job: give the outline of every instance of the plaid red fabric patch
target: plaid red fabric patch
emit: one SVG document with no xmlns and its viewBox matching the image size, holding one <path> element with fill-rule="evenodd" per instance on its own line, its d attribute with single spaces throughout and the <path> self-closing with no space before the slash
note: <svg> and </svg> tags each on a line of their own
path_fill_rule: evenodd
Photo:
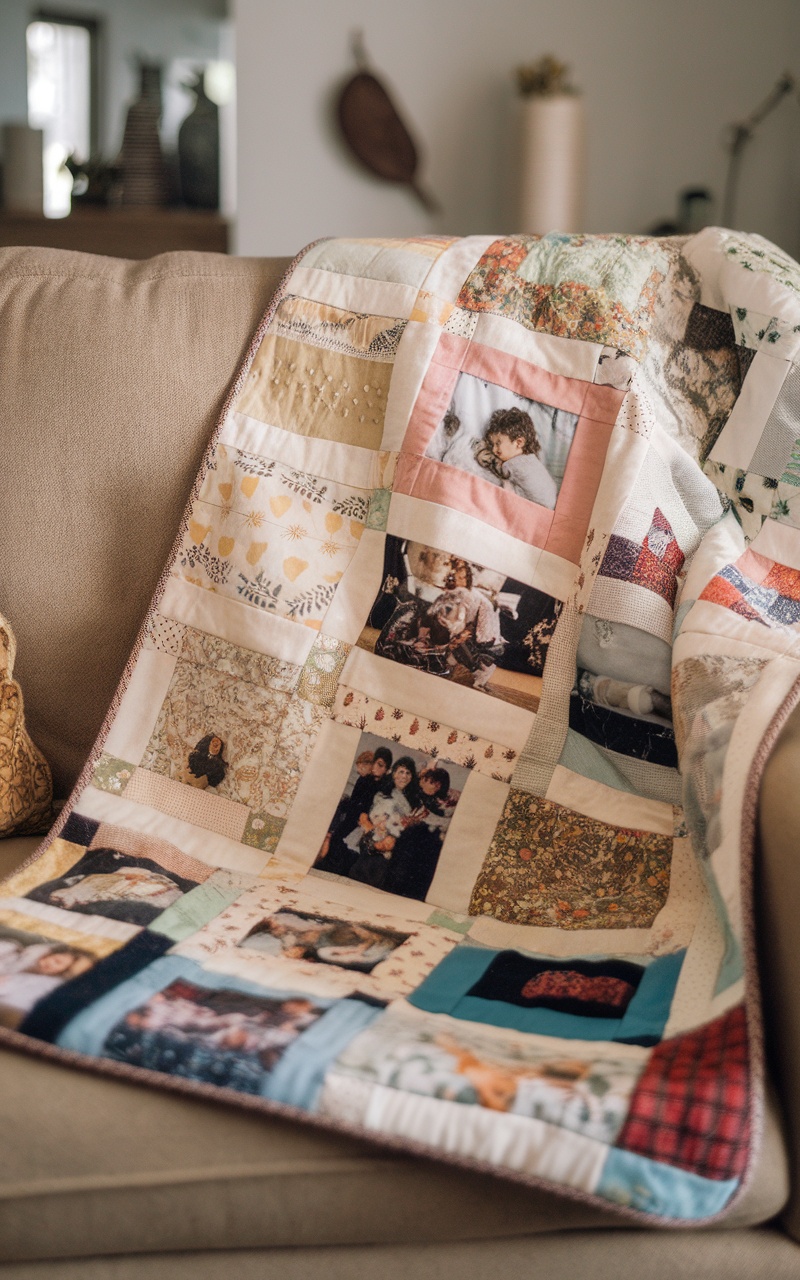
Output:
<svg viewBox="0 0 800 1280">
<path fill-rule="evenodd" d="M 619 1148 L 684 1169 L 708 1179 L 728 1180 L 742 1175 L 747 1159 L 750 1137 L 748 1044 L 744 1007 L 738 1006 L 719 1019 L 684 1036 L 665 1041 L 655 1047 L 635 1089 L 626 1121 L 616 1143 Z"/>
</svg>

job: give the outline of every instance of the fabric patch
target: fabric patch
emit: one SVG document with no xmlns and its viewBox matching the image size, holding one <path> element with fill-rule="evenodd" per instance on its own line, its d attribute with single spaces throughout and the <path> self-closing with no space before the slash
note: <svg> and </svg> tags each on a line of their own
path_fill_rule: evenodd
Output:
<svg viewBox="0 0 800 1280">
<path fill-rule="evenodd" d="M 540 238 L 521 236 L 498 239 L 489 247 L 463 286 L 456 305 L 470 311 L 489 311 L 508 316 L 530 329 L 611 346 L 640 359 L 644 353 L 658 288 L 666 276 L 666 257 L 656 242 L 630 236 L 565 236 L 553 233 Z"/>
<path fill-rule="evenodd" d="M 263 339 L 254 360 L 244 388 L 236 403 L 237 411 L 293 433 L 378 449 L 383 434 L 385 410 L 393 366 L 391 358 L 347 355 L 269 333 Z M 390 348 L 394 321 L 388 319 L 384 336 Z"/>
<path fill-rule="evenodd" d="M 302 670 L 297 688 L 297 696 L 322 707 L 329 707 L 333 704 L 344 664 L 350 651 L 351 645 L 321 633 L 315 640 Z"/>
<path fill-rule="evenodd" d="M 471 996 L 511 1002 L 527 1008 L 542 1007 L 569 1013 L 600 1018 L 620 1018 L 634 995 L 643 975 L 641 967 L 622 962 L 564 962 L 532 961 L 516 952 L 504 952 L 495 957 L 483 976 L 467 993 Z"/>
<path fill-rule="evenodd" d="M 734 347 L 736 342 L 733 322 L 729 313 L 710 308 L 700 303 L 694 303 L 688 318 L 684 340 L 687 347 L 702 351 Z"/>
<path fill-rule="evenodd" d="M 596 384 L 612 386 L 623 391 L 628 390 L 638 367 L 636 361 L 622 351 L 610 346 L 605 346 L 599 357 L 594 379 Z"/>
<path fill-rule="evenodd" d="M 356 992 L 383 1001 L 407 994 L 422 982 L 460 939 L 452 924 L 442 921 L 435 927 L 406 919 L 396 905 L 380 898 L 372 910 L 333 901 L 324 894 L 327 886 L 316 878 L 295 889 L 260 882 L 252 886 L 191 937 L 183 939 L 176 952 L 217 971 L 231 972 L 257 981 L 282 982 L 294 989 L 343 996 Z"/>
<path fill-rule="evenodd" d="M 92 780 L 92 784 L 99 789 L 114 794 L 122 794 L 131 778 L 136 767 L 133 763 L 102 753 L 95 768 Z"/>
<path fill-rule="evenodd" d="M 670 606 L 674 605 L 678 580 L 685 559 L 669 522 L 660 509 L 656 508 L 642 547 L 625 538 L 612 533 L 599 570 L 600 575 L 634 583 L 660 595 Z"/>
<path fill-rule="evenodd" d="M 144 647 L 153 649 L 176 657 L 180 655 L 186 629 L 184 624 L 155 612 L 146 625 L 144 641 Z"/>
<path fill-rule="evenodd" d="M 800 623 L 800 571 L 783 566 L 779 566 L 754 552 L 749 551 L 734 564 L 724 566 L 708 583 L 698 598 L 717 604 L 746 619 L 770 627 L 792 627 Z M 756 568 L 756 564 L 763 573 L 764 567 L 769 566 L 768 571 L 756 581 L 750 575 Z M 742 572 L 745 564 L 750 573 Z"/>
<path fill-rule="evenodd" d="M 293 665 L 234 645 L 227 641 L 187 628 L 183 647 L 140 767 L 245 806 L 256 816 L 265 810 L 275 818 L 285 819 L 321 720 L 318 708 L 291 700 L 291 693 L 298 680 L 299 669 Z"/>
<path fill-rule="evenodd" d="M 361 733 L 349 777 L 314 866 L 319 870 L 332 873 L 408 898 L 424 901 L 432 882 L 446 834 L 470 772 L 446 758 L 432 759 L 418 749 L 401 746 L 370 733 Z"/>
<path fill-rule="evenodd" d="M 510 782 L 518 755 L 516 750 L 396 707 L 353 689 L 339 686 L 331 715 L 334 720 L 363 730 L 379 730 L 393 742 L 414 746 L 433 762 L 443 756 L 466 769 L 482 772 L 499 781 Z"/>
<path fill-rule="evenodd" d="M 394 360 L 407 320 L 349 311 L 294 295 L 288 295 L 280 301 L 270 324 L 270 332 L 278 336 L 349 355 L 376 360 Z"/>
<path fill-rule="evenodd" d="M 615 826 L 585 817 L 556 803 L 512 789 L 488 853 L 472 892 L 469 915 L 487 915 L 511 923 L 570 929 L 649 928 L 665 904 L 669 890 L 672 839 L 659 835 Z"/>
<path fill-rule="evenodd" d="M 303 258 L 302 266 L 344 275 L 417 286 L 421 285 L 430 271 L 432 263 L 453 243 L 452 237 L 432 236 L 407 237 L 402 240 L 383 238 L 336 239 L 325 241 L 313 247 Z"/>
<path fill-rule="evenodd" d="M 673 728 L 662 719 L 623 713 L 619 710 L 592 702 L 577 689 L 571 693 L 569 708 L 569 727 L 598 745 L 613 752 L 672 769 L 677 768 L 678 762 Z"/>
<path fill-rule="evenodd" d="M 174 572 L 188 581 L 271 613 L 318 628 L 359 542 L 369 510 L 371 490 L 358 489 L 295 470 L 287 465 L 219 444 L 193 507 Z"/>
<path fill-rule="evenodd" d="M 660 957 L 645 965 L 620 960 L 555 959 L 543 956 L 536 957 L 509 950 L 499 952 L 472 947 L 466 942 L 453 949 L 408 998 L 413 1007 L 473 1022 L 566 1039 L 615 1042 L 647 1046 L 658 1042 L 666 1024 L 685 952 Z"/>
<path fill-rule="evenodd" d="M 529 586 L 443 550 L 387 535 L 383 583 L 357 645 L 377 655 L 535 711 L 539 702 L 539 681 L 562 603 Z"/>
<path fill-rule="evenodd" d="M 616 1146 L 716 1181 L 741 1177 L 746 1166 L 750 1139 L 749 1078 L 745 1008 L 737 1006 L 724 1016 L 682 1037 L 666 1041 L 655 1047 L 636 1086 L 625 1122 Z"/>
<path fill-rule="evenodd" d="M 411 1093 L 546 1121 L 605 1143 L 612 1141 L 621 1128 L 630 1093 L 641 1068 L 640 1051 L 621 1046 L 618 1058 L 610 1050 L 584 1057 L 575 1043 L 562 1045 L 545 1039 L 471 1025 L 445 1016 L 427 1014 L 398 1005 L 388 1010 L 336 1060 L 336 1072 Z"/>
<path fill-rule="evenodd" d="M 800 418 L 800 369 L 792 364 L 767 420 L 758 445 L 749 466 L 749 470 L 757 474 L 778 480 L 784 478 L 784 474 L 796 475 L 796 462 L 795 453 L 798 435 L 798 422 Z"/>
</svg>

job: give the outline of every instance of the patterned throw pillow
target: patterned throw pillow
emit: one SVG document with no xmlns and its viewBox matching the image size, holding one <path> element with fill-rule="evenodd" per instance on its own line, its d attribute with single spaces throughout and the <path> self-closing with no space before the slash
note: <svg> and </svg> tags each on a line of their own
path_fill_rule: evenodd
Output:
<svg viewBox="0 0 800 1280">
<path fill-rule="evenodd" d="M 25 730 L 22 692 L 18 682 L 12 679 L 16 642 L 8 621 L 0 613 L 0 837 L 45 832 L 51 820 L 52 810 L 52 779 L 48 764 Z"/>
</svg>

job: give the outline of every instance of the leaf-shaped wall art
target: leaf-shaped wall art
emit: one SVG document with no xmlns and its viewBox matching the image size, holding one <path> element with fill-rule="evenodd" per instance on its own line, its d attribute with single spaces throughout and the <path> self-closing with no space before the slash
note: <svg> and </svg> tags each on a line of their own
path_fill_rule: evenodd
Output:
<svg viewBox="0 0 800 1280">
<path fill-rule="evenodd" d="M 416 181 L 419 162 L 417 147 L 389 93 L 379 78 L 368 69 L 360 33 L 354 37 L 353 47 L 358 69 L 341 90 L 338 101 L 338 119 L 344 139 L 355 156 L 371 173 L 387 181 L 408 186 L 429 212 L 437 212 L 439 205 Z"/>
</svg>

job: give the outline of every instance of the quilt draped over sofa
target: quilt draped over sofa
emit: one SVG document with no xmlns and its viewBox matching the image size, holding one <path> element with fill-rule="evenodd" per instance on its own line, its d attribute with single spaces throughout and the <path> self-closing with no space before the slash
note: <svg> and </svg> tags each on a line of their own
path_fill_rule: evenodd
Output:
<svg viewBox="0 0 800 1280">
<path fill-rule="evenodd" d="M 617 236 L 322 241 L 299 255 L 257 331 L 207 452 L 174 547 L 98 743 L 60 820 L 38 854 L 0 886 L 0 1035 L 6 1043 L 162 1086 L 263 1108 L 584 1198 L 643 1222 L 694 1223 L 724 1213 L 745 1187 L 761 1131 L 763 1071 L 751 890 L 757 790 L 765 760 L 800 690 L 800 267 L 761 238 L 710 228 L 688 242 Z"/>
</svg>

